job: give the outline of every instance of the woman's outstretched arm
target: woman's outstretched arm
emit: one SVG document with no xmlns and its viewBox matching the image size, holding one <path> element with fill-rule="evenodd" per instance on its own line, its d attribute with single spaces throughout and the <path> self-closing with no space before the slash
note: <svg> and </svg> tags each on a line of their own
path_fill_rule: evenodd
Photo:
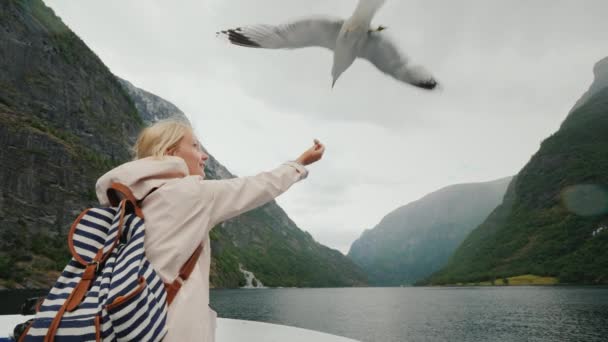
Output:
<svg viewBox="0 0 608 342">
<path fill-rule="evenodd" d="M 203 180 L 205 191 L 210 191 L 212 195 L 212 207 L 210 211 L 211 218 L 210 222 L 212 227 L 219 223 L 260 206 L 272 200 L 284 192 L 295 183 L 300 180 L 306 178 L 308 172 L 304 166 L 314 163 L 322 158 L 325 148 L 319 141 L 315 140 L 314 145 L 303 153 L 294 161 L 287 162 L 273 170 L 264 172 L 254 176 L 242 177 L 224 180 Z"/>
</svg>

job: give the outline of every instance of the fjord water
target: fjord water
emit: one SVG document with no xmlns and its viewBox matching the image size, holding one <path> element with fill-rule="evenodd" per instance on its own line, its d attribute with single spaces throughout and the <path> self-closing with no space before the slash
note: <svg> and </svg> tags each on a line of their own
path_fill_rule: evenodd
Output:
<svg viewBox="0 0 608 342">
<path fill-rule="evenodd" d="M 211 290 L 211 307 L 215 309 L 220 317 L 261 321 L 301 327 L 348 337 L 366 342 L 443 341 L 606 341 L 608 336 L 608 287 L 555 286 L 539 287 L 513 287 L 415 287 L 391 288 L 260 289 Z M 25 298 L 41 294 L 41 291 L 0 291 L 0 314 L 15 314 Z"/>
<path fill-rule="evenodd" d="M 296 326 L 344 336 L 367 342 L 428 341 L 606 341 L 608 337 L 608 287 L 405 287 L 401 288 L 357 288 L 299 289 L 211 290 L 211 305 L 221 317 L 262 321 Z"/>
</svg>

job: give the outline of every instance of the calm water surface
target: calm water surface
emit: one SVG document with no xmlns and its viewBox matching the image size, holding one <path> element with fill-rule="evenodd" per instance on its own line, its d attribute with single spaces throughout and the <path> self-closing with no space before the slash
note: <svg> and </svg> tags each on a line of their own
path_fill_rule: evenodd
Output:
<svg viewBox="0 0 608 342">
<path fill-rule="evenodd" d="M 434 288 L 402 288 L 277 289 L 255 290 L 211 290 L 211 305 L 222 317 L 255 320 L 284 324 L 322 331 L 365 341 L 588 341 L 608 341 L 608 288 L 572 287 L 490 287 Z"/>
<path fill-rule="evenodd" d="M 259 289 L 211 290 L 211 305 L 221 317 L 261 321 L 284 324 L 336 334 L 363 341 L 549 341 L 608 341 L 608 287 L 482 287 L 440 288 L 411 287 L 407 288 L 346 288 L 324 289 Z M 15 313 L 20 304 L 32 292 L 16 291 L 0 291 L 0 314 Z"/>
</svg>

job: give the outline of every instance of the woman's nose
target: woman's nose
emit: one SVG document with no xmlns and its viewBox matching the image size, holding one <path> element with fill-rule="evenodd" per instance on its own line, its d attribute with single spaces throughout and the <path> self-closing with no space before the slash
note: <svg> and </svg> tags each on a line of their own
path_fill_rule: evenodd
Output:
<svg viewBox="0 0 608 342">
<path fill-rule="evenodd" d="M 201 158 L 204 162 L 205 161 L 210 157 L 204 152 L 202 152 Z"/>
</svg>

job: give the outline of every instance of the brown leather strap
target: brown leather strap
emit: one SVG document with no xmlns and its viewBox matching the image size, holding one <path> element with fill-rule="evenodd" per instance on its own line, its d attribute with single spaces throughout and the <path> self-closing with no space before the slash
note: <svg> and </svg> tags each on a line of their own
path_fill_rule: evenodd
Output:
<svg viewBox="0 0 608 342">
<path fill-rule="evenodd" d="M 179 272 L 178 277 L 171 283 L 165 283 L 165 287 L 167 294 L 167 301 L 169 305 L 171 304 L 181 287 L 184 281 L 188 279 L 192 272 L 203 250 L 203 246 L 200 244 L 190 257 L 184 264 L 181 268 Z"/>
<path fill-rule="evenodd" d="M 94 259 L 88 264 L 76 253 L 70 238 L 68 240 L 72 254 L 78 261 L 86 267 L 82 277 L 80 281 L 70 294 L 53 319 L 45 337 L 43 342 L 53 342 L 58 328 L 63 316 L 66 311 L 72 311 L 78 307 L 86 295 L 98 269 L 99 264 L 103 263 L 107 258 L 120 240 L 126 207 L 127 202 L 131 203 L 136 215 L 143 219 L 143 213 L 138 202 L 129 188 L 123 184 L 119 183 L 113 183 L 107 192 L 108 198 L 112 206 L 120 206 L 121 211 L 117 235 L 115 240 L 109 251 L 104 256 L 103 248 L 100 248 Z M 73 224 L 70 230 L 70 236 L 74 234 L 75 228 L 80 220 L 86 212 L 85 210 Z M 187 275 L 188 277 L 192 270 L 191 268 Z M 96 319 L 96 325 L 100 324 Z M 185 266 L 190 262 L 190 258 L 188 261 Z M 124 200 L 121 200 L 121 194 Z M 97 334 L 96 338 L 100 338 Z"/>
<path fill-rule="evenodd" d="M 95 324 L 95 328 L 96 342 L 101 342 L 101 314 L 100 314 L 96 316 L 94 320 Z"/>
<path fill-rule="evenodd" d="M 46 336 L 45 334 L 44 342 L 54 342 L 55 336 L 60 323 L 68 305 L 68 304 L 71 300 L 74 294 L 74 290 L 72 292 L 68 298 L 61 307 L 55 316 L 49 327 Z"/>
<path fill-rule="evenodd" d="M 202 245 L 199 245 L 196 250 L 195 250 L 191 256 L 182 267 L 180 270 L 179 275 L 183 280 L 187 280 L 192 272 L 201 254 L 203 249 Z"/>
<path fill-rule="evenodd" d="M 104 255 L 104 247 L 100 248 L 92 261 L 86 264 L 81 257 L 73 251 L 75 258 L 86 267 L 82 277 L 78 284 L 72 291 L 70 296 L 66 302 L 67 304 L 66 310 L 70 312 L 77 308 L 77 306 L 81 303 L 89 289 L 99 267 L 99 266 L 105 262 L 118 243 L 122 233 L 122 227 L 124 223 L 124 217 L 126 209 L 126 200 L 122 200 L 119 204 L 121 208 L 121 212 L 118 227 L 117 235 L 113 244 L 108 251 Z M 71 242 L 70 237 L 67 241 Z"/>
<path fill-rule="evenodd" d="M 47 297 L 39 297 L 35 306 L 35 313 L 37 314 L 40 310 L 43 303 L 46 298 Z"/>
<path fill-rule="evenodd" d="M 81 265 L 86 266 L 86 262 L 76 251 L 73 241 L 73 236 L 79 223 L 84 216 L 89 210 L 90 209 L 87 209 L 81 212 L 81 213 L 73 223 L 68 233 L 68 246 L 70 251 L 72 255 Z"/>
<path fill-rule="evenodd" d="M 119 203 L 121 212 L 116 236 L 112 245 L 108 250 L 101 258 L 97 260 L 99 264 L 103 263 L 110 255 L 113 250 L 118 244 L 120 240 L 122 233 L 122 229 L 124 222 L 124 218 L 126 211 L 126 205 L 127 201 L 125 199 Z M 83 266 L 87 267 L 90 264 L 80 256 L 76 251 L 73 241 L 73 236 L 75 232 L 77 226 L 79 222 L 84 215 L 87 211 L 86 209 L 77 219 L 73 224 L 68 234 L 68 245 L 72 255 L 76 261 L 77 261 Z"/>
<path fill-rule="evenodd" d="M 26 328 L 20 336 L 17 341 L 18 342 L 24 342 L 27 335 L 34 322 L 34 320 L 32 320 L 27 326 Z"/>
<path fill-rule="evenodd" d="M 128 200 L 131 204 L 134 211 L 137 216 L 143 219 L 144 217 L 139 203 L 130 189 L 125 185 L 121 183 L 112 183 L 110 187 L 107 191 L 107 196 L 112 206 L 118 206 L 121 200 L 120 195 L 124 198 Z"/>
<path fill-rule="evenodd" d="M 179 291 L 181 287 L 181 283 L 179 283 L 177 279 L 170 283 L 165 283 L 165 289 L 167 293 L 167 304 L 170 305 L 176 296 Z"/>
<path fill-rule="evenodd" d="M 84 298 L 89 289 L 91 284 L 95 277 L 96 272 L 103 256 L 103 248 L 101 248 L 95 257 L 92 262 L 87 265 L 81 279 L 77 285 L 72 291 L 72 294 L 69 299 L 67 305 L 66 310 L 70 312 L 77 308 Z"/>
</svg>

